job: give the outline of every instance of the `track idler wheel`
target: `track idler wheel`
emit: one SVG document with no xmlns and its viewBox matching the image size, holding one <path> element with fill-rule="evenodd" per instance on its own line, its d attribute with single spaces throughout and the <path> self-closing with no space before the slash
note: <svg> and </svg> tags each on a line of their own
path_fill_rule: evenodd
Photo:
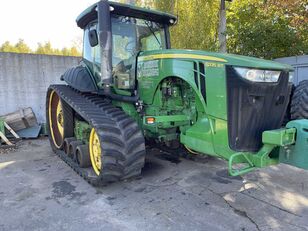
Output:
<svg viewBox="0 0 308 231">
<path fill-rule="evenodd" d="M 62 149 L 64 145 L 64 139 L 67 137 L 74 137 L 74 131 L 73 112 L 72 108 L 63 100 L 59 96 L 54 90 L 49 90 L 47 94 L 46 111 L 46 117 L 48 134 L 51 145 L 54 150 Z"/>
</svg>

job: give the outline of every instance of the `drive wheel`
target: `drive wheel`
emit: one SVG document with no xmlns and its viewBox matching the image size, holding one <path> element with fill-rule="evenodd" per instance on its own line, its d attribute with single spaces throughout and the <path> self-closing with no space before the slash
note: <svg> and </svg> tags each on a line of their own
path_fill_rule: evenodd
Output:
<svg viewBox="0 0 308 231">
<path fill-rule="evenodd" d="M 292 120 L 301 119 L 308 119 L 308 80 L 303 80 L 305 81 L 300 82 L 298 86 L 296 87 L 292 98 L 291 107 L 291 118 Z"/>
<path fill-rule="evenodd" d="M 73 124 L 74 126 L 73 119 L 73 111 L 58 95 L 55 91 L 51 90 L 47 94 L 47 108 L 46 112 L 48 133 L 51 145 L 54 150 L 58 149 L 62 149 L 64 144 L 64 139 L 68 137 L 73 137 L 74 133 L 72 132 L 74 131 Z"/>
</svg>

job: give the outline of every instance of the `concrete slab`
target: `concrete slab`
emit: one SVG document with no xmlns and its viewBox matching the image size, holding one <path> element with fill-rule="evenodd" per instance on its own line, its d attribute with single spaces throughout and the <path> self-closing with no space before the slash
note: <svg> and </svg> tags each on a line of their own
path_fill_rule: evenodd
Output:
<svg viewBox="0 0 308 231">
<path fill-rule="evenodd" d="M 226 162 L 215 158 L 207 157 L 191 160 L 185 159 L 175 160 L 168 158 L 162 153 L 154 149 L 148 151 L 147 161 L 141 179 L 117 183 L 103 188 L 95 188 L 89 185 L 55 155 L 50 148 L 46 138 L 37 140 L 23 141 L 16 150 L 0 152 L 0 230 L 123 230 L 298 230 L 308 230 L 308 172 L 284 165 L 280 165 L 264 169 L 248 174 L 243 177 L 228 177 L 226 169 Z"/>
</svg>

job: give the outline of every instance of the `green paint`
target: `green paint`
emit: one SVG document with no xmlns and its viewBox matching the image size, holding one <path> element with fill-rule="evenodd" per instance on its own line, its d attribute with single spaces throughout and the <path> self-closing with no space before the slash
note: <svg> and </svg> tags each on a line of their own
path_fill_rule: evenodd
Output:
<svg viewBox="0 0 308 231">
<path fill-rule="evenodd" d="M 5 121 L 4 120 L 0 118 L 0 132 L 4 134 L 5 136 L 5 128 L 4 123 Z"/>
<path fill-rule="evenodd" d="M 271 144 L 283 147 L 285 146 L 294 144 L 295 142 L 296 129 L 292 127 L 293 128 L 285 129 L 280 129 L 276 130 L 268 131 L 263 132 L 262 137 L 262 139 L 263 143 L 267 144 Z"/>
<path fill-rule="evenodd" d="M 271 152 L 275 154 L 276 150 L 276 145 L 268 144 L 264 144 L 262 148 L 256 153 L 238 152 L 233 154 L 229 157 L 228 164 L 229 174 L 233 176 L 241 175 L 249 172 L 255 169 L 256 168 L 260 168 L 279 163 L 278 160 L 277 156 L 270 156 Z M 234 165 L 235 167 L 237 163 L 243 165 L 244 163 L 244 167 L 241 166 L 241 168 L 234 169 Z"/>
<path fill-rule="evenodd" d="M 308 155 L 304 155 L 304 150 L 307 150 L 307 121 L 295 121 L 288 124 L 287 128 L 263 132 L 262 140 L 263 145 L 258 152 L 237 152 L 229 148 L 227 106 L 226 65 L 272 70 L 289 71 L 294 70 L 291 66 L 251 57 L 202 51 L 166 49 L 139 52 L 137 57 L 132 57 L 136 63 L 136 83 L 139 101 L 134 104 L 125 102 L 113 101 L 113 105 L 120 108 L 137 121 L 146 138 L 153 139 L 167 144 L 171 141 L 178 140 L 187 147 L 198 152 L 202 155 L 211 155 L 227 160 L 230 174 L 235 175 L 243 174 L 259 168 L 283 162 L 306 168 L 308 168 Z M 89 124 L 76 120 L 75 129 L 76 138 L 87 142 L 90 131 Z M 115 94 L 131 96 L 134 90 L 123 90 L 117 88 L 117 84 L 111 85 Z M 96 3 L 86 10 L 78 17 L 77 21 L 87 15 L 93 14 Z M 138 8 L 131 6 L 132 10 L 142 10 L 145 14 L 154 12 L 149 10 Z M 97 84 L 98 78 L 93 69 L 88 68 Z M 154 11 L 158 15 L 171 18 L 174 16 Z M 146 123 L 149 117 L 155 118 L 155 123 Z M 93 66 L 92 62 L 84 61 L 84 65 Z M 125 74 L 129 74 L 131 70 L 128 64 Z M 141 41 L 144 38 L 135 38 L 137 43 Z M 238 164 L 245 165 L 240 168 L 234 168 Z M 111 3 L 115 6 L 122 5 L 117 3 Z"/>
<path fill-rule="evenodd" d="M 87 123 L 82 121 L 77 120 L 76 119 L 74 128 L 75 138 L 78 140 L 80 140 L 86 143 L 90 142 L 89 141 L 89 138 L 91 130 L 91 126 Z"/>
<path fill-rule="evenodd" d="M 308 120 L 298 120 L 296 121 L 292 121 L 287 124 L 287 128 L 263 132 L 262 139 L 264 144 L 260 151 L 255 154 L 251 153 L 238 152 L 230 156 L 228 164 L 229 170 L 230 175 L 234 176 L 244 174 L 253 170 L 256 168 L 260 168 L 275 164 L 281 162 L 296 166 L 301 168 L 308 169 L 308 157 L 307 153 L 308 147 Z M 237 164 L 247 164 L 240 169 L 234 169 L 233 166 Z M 296 142 L 295 137 L 297 137 Z"/>
<path fill-rule="evenodd" d="M 308 171 L 308 120 L 298 120 L 296 121 L 292 121 L 288 123 L 286 127 L 296 129 L 297 134 L 296 135 L 296 141 L 295 145 L 291 145 L 280 149 L 280 162 L 299 167 L 300 168 L 307 169 Z"/>
<path fill-rule="evenodd" d="M 203 154 L 220 157 L 229 161 L 229 170 L 231 175 L 237 175 L 246 173 L 255 169 L 279 163 L 279 151 L 278 147 L 289 145 L 294 143 L 295 131 L 293 128 L 268 131 L 263 132 L 263 146 L 257 153 L 241 152 L 236 152 L 230 149 L 228 137 L 227 104 L 227 97 L 225 64 L 239 66 L 245 66 L 253 68 L 258 68 L 284 70 L 289 70 L 293 68 L 277 63 L 254 58 L 240 56 L 197 51 L 164 50 L 162 51 L 143 52 L 139 58 L 137 71 L 138 91 L 140 95 L 140 99 L 144 102 L 145 113 L 142 119 L 142 126 L 145 136 L 149 138 L 154 138 L 162 141 L 179 138 L 181 143 L 191 149 Z M 158 58 L 159 74 L 154 76 L 144 76 L 144 66 L 152 59 L 145 59 L 141 57 L 154 57 L 158 54 L 169 54 L 179 55 L 179 58 Z M 186 99 L 177 94 L 169 98 L 164 98 L 162 91 L 166 88 L 169 77 L 175 77 L 181 81 L 176 83 L 178 92 L 184 92 Z M 208 57 L 220 58 L 226 60 L 226 62 L 214 61 L 196 60 L 189 58 L 189 55 L 202 55 Z M 200 88 L 202 81 L 206 81 L 206 101 L 205 101 Z M 157 118 L 155 124 L 149 125 L 145 123 L 147 115 L 148 116 Z M 239 170 L 234 170 L 233 166 L 241 163 L 247 165 Z M 198 63 L 205 65 L 205 73 L 203 74 L 200 69 Z M 178 137 L 177 133 L 178 129 L 181 131 Z M 196 81 L 194 72 L 198 75 Z M 182 124 L 177 122 L 181 120 Z M 187 56 L 180 56 L 183 54 Z"/>
</svg>

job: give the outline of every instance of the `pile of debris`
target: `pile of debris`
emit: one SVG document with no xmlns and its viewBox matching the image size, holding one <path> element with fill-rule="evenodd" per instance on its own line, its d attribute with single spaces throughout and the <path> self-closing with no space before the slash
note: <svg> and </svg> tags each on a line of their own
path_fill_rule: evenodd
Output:
<svg viewBox="0 0 308 231">
<path fill-rule="evenodd" d="M 17 111 L 0 117 L 0 147 L 7 146 L 13 147 L 16 142 L 22 138 L 36 138 L 39 136 L 42 126 L 38 124 L 35 114 L 33 112 L 32 108 L 25 108 Z"/>
</svg>

